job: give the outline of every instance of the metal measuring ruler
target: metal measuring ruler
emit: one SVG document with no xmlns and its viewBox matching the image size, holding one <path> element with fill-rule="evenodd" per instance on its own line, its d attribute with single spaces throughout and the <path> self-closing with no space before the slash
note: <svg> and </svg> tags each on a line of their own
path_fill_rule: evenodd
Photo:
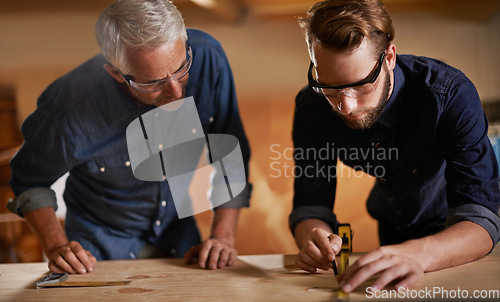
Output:
<svg viewBox="0 0 500 302">
<path fill-rule="evenodd" d="M 52 287 L 97 287 L 102 286 L 125 285 L 130 284 L 132 280 L 118 281 L 66 281 L 68 278 L 68 273 L 50 273 L 35 283 L 37 289 L 41 288 Z"/>
</svg>

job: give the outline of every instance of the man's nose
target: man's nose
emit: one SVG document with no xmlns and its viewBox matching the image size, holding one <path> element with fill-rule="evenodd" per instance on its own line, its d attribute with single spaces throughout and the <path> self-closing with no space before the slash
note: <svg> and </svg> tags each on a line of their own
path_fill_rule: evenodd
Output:
<svg viewBox="0 0 500 302">
<path fill-rule="evenodd" d="M 358 105 L 356 99 L 350 96 L 343 91 L 342 90 L 339 94 L 337 101 L 337 110 L 343 115 L 347 115 L 356 110 Z"/>
<path fill-rule="evenodd" d="M 167 85 L 163 91 L 163 93 L 167 95 L 171 98 L 180 99 L 182 96 L 183 90 L 182 92 L 182 87 L 181 83 L 175 80 L 171 80 Z"/>
</svg>

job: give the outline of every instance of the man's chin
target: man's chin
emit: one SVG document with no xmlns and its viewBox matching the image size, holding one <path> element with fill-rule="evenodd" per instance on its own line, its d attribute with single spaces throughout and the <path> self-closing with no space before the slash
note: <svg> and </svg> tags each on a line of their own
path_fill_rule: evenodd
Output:
<svg viewBox="0 0 500 302">
<path fill-rule="evenodd" d="M 369 128 L 374 124 L 367 121 L 364 121 L 352 120 L 344 119 L 345 124 L 350 128 L 352 129 L 359 130 L 364 130 Z"/>
<path fill-rule="evenodd" d="M 354 129 L 366 129 L 370 128 L 373 124 L 373 122 L 371 122 L 371 116 L 370 112 L 358 113 L 360 114 L 352 115 L 344 115 L 334 109 L 334 111 L 337 115 L 337 116 L 341 118 L 348 127 Z"/>
<path fill-rule="evenodd" d="M 160 107 L 164 105 L 170 104 L 180 100 L 184 98 L 185 98 L 184 94 L 182 97 L 177 99 L 178 98 L 173 99 L 173 98 L 158 100 L 155 102 L 155 106 Z"/>
<path fill-rule="evenodd" d="M 169 100 L 163 100 L 156 102 L 156 104 L 155 105 L 159 107 L 163 106 L 164 105 L 172 103 L 178 100 L 179 99 L 171 99 Z"/>
<path fill-rule="evenodd" d="M 378 115 L 372 111 L 370 112 L 366 112 L 362 114 L 358 114 L 354 116 L 351 116 L 339 115 L 343 120 L 346 125 L 351 128 L 357 130 L 363 130 L 368 129 L 373 126 L 373 125 L 378 117 Z"/>
</svg>

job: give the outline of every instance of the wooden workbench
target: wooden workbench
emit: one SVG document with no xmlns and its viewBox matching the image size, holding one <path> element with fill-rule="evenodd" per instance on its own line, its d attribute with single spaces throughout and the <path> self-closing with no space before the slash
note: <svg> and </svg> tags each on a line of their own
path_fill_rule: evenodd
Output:
<svg viewBox="0 0 500 302">
<path fill-rule="evenodd" d="M 131 284 L 118 286 L 70 288 L 49 288 L 35 289 L 35 282 L 43 277 L 47 272 L 47 263 L 0 264 L 0 301 L 165 301 L 334 301 L 339 298 L 338 285 L 331 271 L 310 274 L 300 270 L 294 264 L 295 255 L 256 255 L 254 256 L 240 256 L 236 264 L 229 268 L 213 271 L 199 269 L 196 265 L 184 266 L 181 259 L 159 259 L 137 260 L 103 261 L 98 262 L 93 273 L 82 275 L 70 275 L 67 281 L 108 281 L 131 280 Z M 453 268 L 426 274 L 420 282 L 412 288 L 412 294 L 417 295 L 418 291 L 449 290 L 451 294 L 458 293 L 472 295 L 476 289 L 484 294 L 489 291 L 490 299 L 492 294 L 500 295 L 500 248 L 497 247 L 490 255 L 475 262 Z M 371 283 L 367 283 L 353 293 L 342 297 L 342 300 L 381 300 L 373 293 L 369 296 L 367 290 Z M 357 259 L 360 255 L 352 254 L 351 261 Z M 441 295 L 433 296 L 436 300 L 444 300 Z M 420 300 L 414 298 L 406 300 Z"/>
</svg>

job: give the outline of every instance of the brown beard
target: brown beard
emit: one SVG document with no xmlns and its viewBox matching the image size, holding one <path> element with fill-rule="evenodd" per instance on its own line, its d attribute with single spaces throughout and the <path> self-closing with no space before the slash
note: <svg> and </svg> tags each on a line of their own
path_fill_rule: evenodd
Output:
<svg viewBox="0 0 500 302">
<path fill-rule="evenodd" d="M 377 104 L 374 108 L 367 110 L 368 115 L 364 118 L 360 120 L 350 120 L 336 110 L 333 111 L 341 118 L 342 118 L 347 126 L 353 129 L 358 129 L 358 130 L 370 128 L 380 116 L 384 110 L 388 100 L 391 88 L 391 84 L 390 77 L 388 69 L 384 64 L 384 69 L 386 72 L 382 94 Z"/>
</svg>

